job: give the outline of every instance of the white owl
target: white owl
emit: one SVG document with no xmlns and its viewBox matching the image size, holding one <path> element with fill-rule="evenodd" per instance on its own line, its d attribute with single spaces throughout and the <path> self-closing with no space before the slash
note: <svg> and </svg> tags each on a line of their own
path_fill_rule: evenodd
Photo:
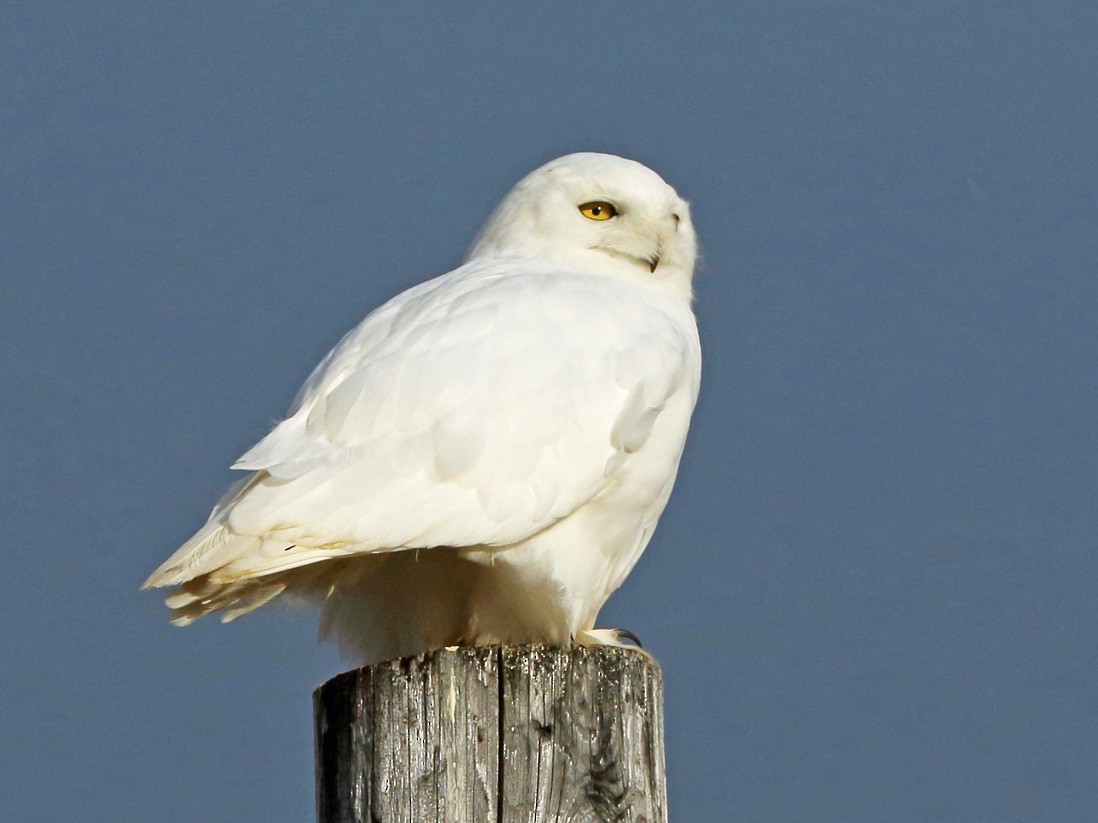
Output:
<svg viewBox="0 0 1098 823">
<path fill-rule="evenodd" d="M 402 293 L 371 313 L 326 356 L 299 391 L 288 416 L 234 465 L 251 473 L 228 491 L 202 528 L 151 575 L 145 587 L 178 586 L 167 602 L 180 626 L 216 610 L 227 621 L 287 592 L 322 603 L 321 637 L 335 637 L 344 651 L 368 662 L 459 644 L 518 643 L 617 643 L 618 632 L 593 628 L 600 607 L 630 572 L 651 537 L 673 486 L 699 387 L 700 345 L 690 300 L 697 245 L 687 203 L 657 174 L 639 163 L 610 155 L 580 152 L 554 160 L 523 178 L 493 211 L 461 267 Z"/>
</svg>

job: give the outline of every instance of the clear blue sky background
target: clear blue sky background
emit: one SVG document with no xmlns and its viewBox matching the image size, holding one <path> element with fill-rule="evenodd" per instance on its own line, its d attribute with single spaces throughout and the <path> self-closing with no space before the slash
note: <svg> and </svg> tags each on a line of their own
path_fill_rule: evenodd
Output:
<svg viewBox="0 0 1098 823">
<path fill-rule="evenodd" d="M 653 166 L 693 202 L 705 256 L 696 291 L 706 359 L 703 393 L 676 494 L 648 552 L 602 621 L 637 631 L 665 667 L 671 813 L 674 821 L 1088 821 L 1098 806 L 1098 515 L 1098 5 L 1092 3 L 592 3 L 566 10 L 545 4 L 32 3 L 6 3 L 0 35 L 0 353 L 0 508 L 4 519 L 0 582 L 0 818 L 6 821 L 305 821 L 312 817 L 311 689 L 343 667 L 334 650 L 314 646 L 314 615 L 273 611 L 226 625 L 168 626 L 159 597 L 136 591 L 144 576 L 197 527 L 232 474 L 225 468 L 279 417 L 309 368 L 364 313 L 399 290 L 454 266 L 492 205 L 524 173 L 555 155 L 582 149 L 620 152 Z"/>
</svg>

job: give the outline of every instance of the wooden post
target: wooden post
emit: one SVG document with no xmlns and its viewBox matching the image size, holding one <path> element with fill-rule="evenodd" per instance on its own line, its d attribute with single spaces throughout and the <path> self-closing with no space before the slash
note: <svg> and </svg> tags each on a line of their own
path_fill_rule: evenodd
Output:
<svg viewBox="0 0 1098 823">
<path fill-rule="evenodd" d="M 642 651 L 625 648 L 595 647 L 494 647 L 449 649 L 365 667 L 339 675 L 321 686 L 315 694 L 318 823 L 435 823 L 524 823 L 625 821 L 666 823 L 662 675 L 656 662 Z"/>
</svg>

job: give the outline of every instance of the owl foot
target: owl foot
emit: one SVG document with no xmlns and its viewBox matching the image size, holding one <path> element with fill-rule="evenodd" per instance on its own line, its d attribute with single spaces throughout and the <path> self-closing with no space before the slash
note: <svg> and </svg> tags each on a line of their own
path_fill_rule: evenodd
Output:
<svg viewBox="0 0 1098 823">
<path fill-rule="evenodd" d="M 578 631 L 573 640 L 580 645 L 606 645 L 616 647 L 634 647 L 643 650 L 643 645 L 637 636 L 628 630 L 614 629 L 589 629 Z M 621 642 L 624 637 L 629 643 Z"/>
</svg>

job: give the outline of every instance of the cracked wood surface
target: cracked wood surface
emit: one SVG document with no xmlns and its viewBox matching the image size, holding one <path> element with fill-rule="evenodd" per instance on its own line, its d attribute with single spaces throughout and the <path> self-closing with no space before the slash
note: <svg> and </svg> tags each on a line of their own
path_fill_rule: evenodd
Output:
<svg viewBox="0 0 1098 823">
<path fill-rule="evenodd" d="M 630 821 L 637 823 L 666 823 L 662 676 L 654 659 L 635 649 L 573 646 L 569 649 L 525 646 L 446 649 L 412 658 L 386 662 L 340 674 L 319 688 L 314 695 L 317 751 L 317 802 L 319 823 L 433 823 L 524 823 Z"/>
</svg>

